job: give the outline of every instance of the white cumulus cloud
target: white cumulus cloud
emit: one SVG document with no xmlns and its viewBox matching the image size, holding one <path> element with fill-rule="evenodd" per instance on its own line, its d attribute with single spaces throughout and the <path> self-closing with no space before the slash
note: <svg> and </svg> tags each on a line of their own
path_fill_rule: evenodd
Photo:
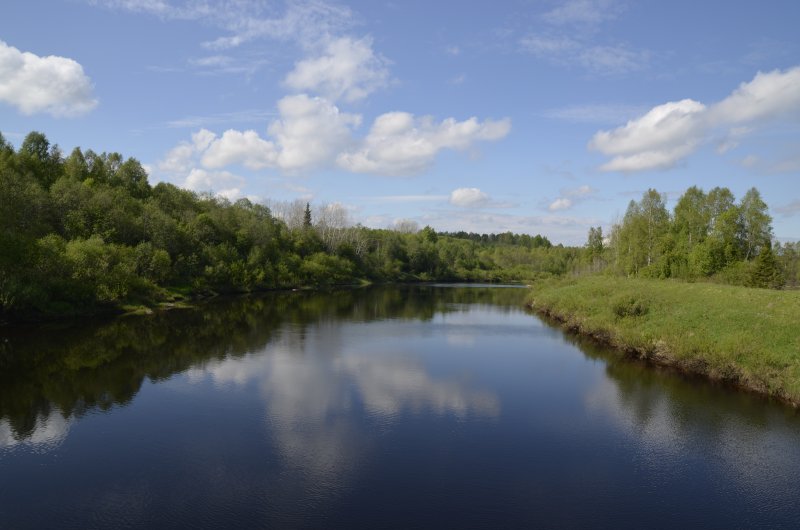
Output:
<svg viewBox="0 0 800 530">
<path fill-rule="evenodd" d="M 700 141 L 704 128 L 703 112 L 707 109 L 702 103 L 689 99 L 676 102 L 670 102 L 653 108 L 642 117 L 629 121 L 626 125 L 610 131 L 599 131 L 590 142 L 590 148 L 600 151 L 605 154 L 615 157 L 601 168 L 606 171 L 634 171 L 648 169 L 664 169 L 672 166 L 678 161 L 693 151 Z"/>
<path fill-rule="evenodd" d="M 430 117 L 417 118 L 408 113 L 394 112 L 378 116 L 365 138 L 358 140 L 353 135 L 362 120 L 360 115 L 342 112 L 328 99 L 301 94 L 285 97 L 278 102 L 279 117 L 269 125 L 266 138 L 253 130 L 241 131 L 229 129 L 220 136 L 206 129 L 194 133 L 189 141 L 182 142 L 168 152 L 157 168 L 173 177 L 173 181 L 183 179 L 194 168 L 217 170 L 231 166 L 240 165 L 252 170 L 271 168 L 292 172 L 337 166 L 348 171 L 392 175 L 405 175 L 419 172 L 432 164 L 437 154 L 444 149 L 461 150 L 470 149 L 476 142 L 498 140 L 510 131 L 510 119 L 480 122 L 474 117 L 460 122 L 451 117 L 439 122 Z"/>
<path fill-rule="evenodd" d="M 673 166 L 695 151 L 700 145 L 711 140 L 721 129 L 726 139 L 718 148 L 718 152 L 723 153 L 738 146 L 739 138 L 753 127 L 800 114 L 800 66 L 784 71 L 760 72 L 749 82 L 743 83 L 730 95 L 721 101 L 709 106 L 690 99 L 658 105 L 639 118 L 630 121 L 625 125 L 609 131 L 598 131 L 590 141 L 589 147 L 613 158 L 601 167 L 601 170 L 631 172 L 655 169 L 665 169 Z"/>
<path fill-rule="evenodd" d="M 478 207 L 487 205 L 490 201 L 489 195 L 477 188 L 459 188 L 452 191 L 449 200 L 451 204 L 461 207 Z"/>
<path fill-rule="evenodd" d="M 211 168 L 220 168 L 231 165 L 239 164 L 254 170 L 275 165 L 278 155 L 276 147 L 272 142 L 264 140 L 254 130 L 240 131 L 229 129 L 220 137 L 213 140 L 203 152 L 201 160 L 204 167 Z"/>
<path fill-rule="evenodd" d="M 800 65 L 784 72 L 777 70 L 766 73 L 758 72 L 752 81 L 742 84 L 729 96 L 710 109 L 709 118 L 712 123 L 731 124 L 748 124 L 777 118 L 788 113 L 797 114 L 800 109 Z"/>
<path fill-rule="evenodd" d="M 245 179 L 227 171 L 209 171 L 198 168 L 193 168 L 183 183 L 183 187 L 198 192 L 212 192 L 219 196 L 225 197 L 230 200 L 235 200 L 242 197 L 242 192 L 241 190 L 245 183 Z"/>
<path fill-rule="evenodd" d="M 301 95 L 283 97 L 278 103 L 279 116 L 268 128 L 269 138 L 264 138 L 255 130 L 240 131 L 233 129 L 227 130 L 220 136 L 204 128 L 192 135 L 191 141 L 182 142 L 168 152 L 157 168 L 181 179 L 198 166 L 205 170 L 218 170 L 229 166 L 240 165 L 252 170 L 275 168 L 287 171 L 303 170 L 333 164 L 338 153 L 351 145 L 352 137 L 351 128 L 360 124 L 360 116 L 341 112 L 328 100 Z"/>
<path fill-rule="evenodd" d="M 389 75 L 386 65 L 387 61 L 374 53 L 371 38 L 354 39 L 350 37 L 340 37 L 327 43 L 323 52 L 320 56 L 299 61 L 285 79 L 285 84 L 291 89 L 303 92 L 308 91 L 320 94 L 334 101 L 341 99 L 351 102 L 363 99 L 377 89 L 387 86 Z"/>
<path fill-rule="evenodd" d="M 58 117 L 67 117 L 85 114 L 96 107 L 98 101 L 94 98 L 92 83 L 80 64 L 72 59 L 58 56 L 47 56 L 41 57 L 29 52 L 23 52 L 0 40 L 0 100 L 16 107 L 24 114 L 29 115 L 43 112 Z"/>
<path fill-rule="evenodd" d="M 390 112 L 377 117 L 368 134 L 355 151 L 342 153 L 338 158 L 339 166 L 352 172 L 401 175 L 418 173 L 431 165 L 439 152 L 445 149 L 464 150 L 479 141 L 493 141 L 505 137 L 510 131 L 511 123 L 508 118 L 497 121 L 487 120 L 482 123 L 473 117 L 460 122 L 451 117 L 437 123 L 432 117 L 417 117 L 405 112 Z"/>
<path fill-rule="evenodd" d="M 214 133 L 206 129 L 202 129 L 192 134 L 190 142 L 182 142 L 168 152 L 164 159 L 159 162 L 156 167 L 159 172 L 171 174 L 187 174 L 196 164 L 196 156 L 206 150 L 216 137 Z"/>
<path fill-rule="evenodd" d="M 329 165 L 340 151 L 348 147 L 351 141 L 352 129 L 360 124 L 361 116 L 342 112 L 329 101 L 323 98 L 312 98 L 303 94 L 285 97 L 278 102 L 280 119 L 273 122 L 269 128 L 269 133 L 276 139 L 279 149 L 277 167 L 286 170 L 298 170 Z"/>
</svg>

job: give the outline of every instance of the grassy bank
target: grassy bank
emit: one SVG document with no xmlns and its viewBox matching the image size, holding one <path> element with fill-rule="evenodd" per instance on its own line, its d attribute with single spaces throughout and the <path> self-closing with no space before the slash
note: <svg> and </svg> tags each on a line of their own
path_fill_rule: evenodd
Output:
<svg viewBox="0 0 800 530">
<path fill-rule="evenodd" d="M 561 321 L 565 326 L 580 333 L 593 336 L 628 353 L 660 364 L 671 365 L 685 371 L 704 375 L 785 400 L 796 406 L 800 405 L 800 291 L 780 291 L 701 283 L 687 283 L 675 281 L 632 279 L 601 276 L 585 277 L 539 282 L 533 285 L 530 304 L 533 309 Z"/>
</svg>

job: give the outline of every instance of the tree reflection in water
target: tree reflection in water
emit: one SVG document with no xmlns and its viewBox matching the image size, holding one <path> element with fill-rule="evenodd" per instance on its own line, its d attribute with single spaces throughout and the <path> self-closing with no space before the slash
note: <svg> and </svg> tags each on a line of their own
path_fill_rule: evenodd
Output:
<svg viewBox="0 0 800 530">
<path fill-rule="evenodd" d="M 410 286 L 405 288 L 381 287 L 320 293 L 271 293 L 209 302 L 192 309 L 167 311 L 153 315 L 116 318 L 97 323 L 65 323 L 0 330 L 0 447 L 23 443 L 54 443 L 62 439 L 72 421 L 93 410 L 105 411 L 131 403 L 145 380 L 156 381 L 165 380 L 179 373 L 208 366 L 223 367 L 224 361 L 241 360 L 249 353 L 262 351 L 273 342 L 286 344 L 289 358 L 302 354 L 308 328 L 322 329 L 326 322 L 370 322 L 388 319 L 430 320 L 437 314 L 464 310 L 467 304 L 484 304 L 515 309 L 522 303 L 525 293 L 523 289 L 469 288 L 438 288 L 426 286 Z M 414 371 L 413 365 L 404 365 L 394 378 L 386 377 L 366 388 L 373 408 L 382 410 L 387 385 L 403 390 L 398 378 L 421 384 L 419 371 Z M 330 368 L 348 372 L 359 381 L 359 371 L 376 369 L 363 361 L 347 359 Z M 314 382 L 298 381 L 303 399 L 312 401 L 326 374 L 312 374 Z M 427 397 L 414 398 L 430 401 L 435 408 L 447 403 L 447 393 L 439 389 Z M 273 378 L 276 390 L 284 378 Z M 282 357 L 277 355 L 274 361 L 279 368 Z M 493 405 L 479 405 L 485 410 Z"/>
</svg>

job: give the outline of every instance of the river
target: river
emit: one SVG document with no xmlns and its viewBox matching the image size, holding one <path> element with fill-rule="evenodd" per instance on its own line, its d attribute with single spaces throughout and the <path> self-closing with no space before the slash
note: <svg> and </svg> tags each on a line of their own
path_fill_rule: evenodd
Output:
<svg viewBox="0 0 800 530">
<path fill-rule="evenodd" d="M 482 286 L 376 287 L 320 293 L 276 293 L 212 301 L 197 308 L 98 321 L 0 328 L 0 528 L 403 528 L 640 527 L 800 528 L 800 415 L 790 408 L 759 397 L 627 360 L 587 341 L 566 334 L 523 309 L 526 289 Z"/>
</svg>

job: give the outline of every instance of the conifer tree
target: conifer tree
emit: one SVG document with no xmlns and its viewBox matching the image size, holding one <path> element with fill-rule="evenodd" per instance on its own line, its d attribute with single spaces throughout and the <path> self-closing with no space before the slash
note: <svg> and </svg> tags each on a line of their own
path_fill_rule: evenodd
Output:
<svg viewBox="0 0 800 530">
<path fill-rule="evenodd" d="M 303 226 L 304 229 L 310 229 L 312 225 L 312 219 L 311 214 L 310 205 L 307 201 L 304 213 Z"/>
<path fill-rule="evenodd" d="M 784 283 L 784 279 L 778 264 L 770 243 L 768 241 L 762 248 L 755 261 L 755 265 L 752 271 L 750 281 L 750 285 L 754 287 L 780 289 Z"/>
</svg>

